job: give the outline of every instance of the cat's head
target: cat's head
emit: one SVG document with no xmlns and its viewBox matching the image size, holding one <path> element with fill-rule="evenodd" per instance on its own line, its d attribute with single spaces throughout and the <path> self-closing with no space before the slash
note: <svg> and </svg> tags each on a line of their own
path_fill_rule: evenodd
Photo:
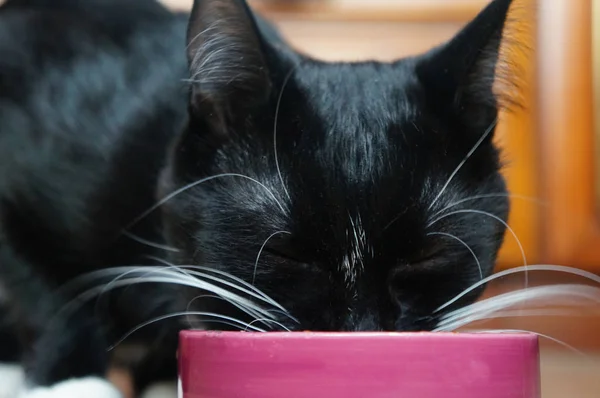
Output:
<svg viewBox="0 0 600 398">
<path fill-rule="evenodd" d="M 427 330 L 435 326 L 434 309 L 491 272 L 503 237 L 509 207 L 497 149 L 492 140 L 499 108 L 493 90 L 500 40 L 511 0 L 495 0 L 449 42 L 423 55 L 386 63 L 325 63 L 300 55 L 285 45 L 272 28 L 254 17 L 242 0 L 195 0 L 188 33 L 188 51 L 191 84 L 189 124 L 175 145 L 162 182 L 163 193 L 181 190 L 164 205 L 169 243 L 181 250 L 173 260 L 178 263 L 202 265 L 225 271 L 255 285 L 286 308 L 300 323 L 287 326 L 315 330 Z M 460 303 L 467 303 L 478 295 L 479 289 Z"/>
</svg>

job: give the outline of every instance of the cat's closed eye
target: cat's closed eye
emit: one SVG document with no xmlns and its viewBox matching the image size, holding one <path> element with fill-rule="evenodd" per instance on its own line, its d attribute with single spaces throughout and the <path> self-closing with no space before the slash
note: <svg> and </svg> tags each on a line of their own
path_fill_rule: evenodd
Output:
<svg viewBox="0 0 600 398">
<path fill-rule="evenodd" d="M 264 248 L 264 252 L 270 255 L 272 259 L 274 259 L 284 263 L 305 269 L 311 268 L 311 265 L 307 262 L 301 259 L 301 256 L 296 252 L 287 248 L 283 248 L 280 246 L 278 247 L 268 247 Z"/>
<path fill-rule="evenodd" d="M 400 261 L 398 265 L 399 267 L 403 266 L 408 269 L 416 271 L 423 270 L 428 270 L 435 268 L 444 264 L 444 246 L 439 244 L 439 242 L 431 241 L 431 239 L 427 239 L 422 248 L 418 252 L 404 260 Z"/>
</svg>

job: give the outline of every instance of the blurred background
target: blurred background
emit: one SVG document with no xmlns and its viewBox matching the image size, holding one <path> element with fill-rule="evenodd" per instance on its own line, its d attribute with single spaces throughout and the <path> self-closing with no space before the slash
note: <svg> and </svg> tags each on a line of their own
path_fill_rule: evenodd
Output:
<svg viewBox="0 0 600 398">
<path fill-rule="evenodd" d="M 503 151 L 506 178 L 513 197 L 509 223 L 515 234 L 507 234 L 496 271 L 523 266 L 525 261 L 529 264 L 552 264 L 572 267 L 600 275 L 600 0 L 514 0 L 509 26 L 510 39 L 503 44 L 502 53 L 509 60 L 520 89 L 511 95 L 523 106 L 502 114 L 496 138 Z M 303 52 L 324 60 L 357 61 L 371 59 L 386 61 L 425 51 L 451 37 L 487 4 L 490 0 L 248 0 L 251 6 L 276 24 L 292 45 Z M 600 398 L 600 304 L 570 310 L 567 317 L 560 310 L 560 302 L 545 302 L 549 310 L 544 317 L 524 313 L 479 322 L 471 327 L 479 329 L 529 330 L 551 338 L 542 337 L 542 398 Z M 563 283 L 586 283 L 580 277 L 554 272 L 530 272 L 529 285 Z M 524 273 L 517 273 L 493 282 L 486 293 L 487 297 L 524 287 Z M 161 0 L 173 9 L 186 10 L 191 7 L 192 0 Z M 557 340 L 569 345 L 572 349 L 560 344 Z"/>
<path fill-rule="evenodd" d="M 520 242 L 528 264 L 552 264 L 568 266 L 600 274 L 600 137 L 600 0 L 514 0 L 509 26 L 510 38 L 503 44 L 503 56 L 510 59 L 519 88 L 514 94 L 523 107 L 502 114 L 497 139 L 503 150 L 506 177 L 513 196 L 510 224 Z M 277 25 L 292 45 L 303 52 L 324 60 L 390 60 L 424 51 L 448 39 L 490 1 L 488 0 L 249 0 L 252 6 Z M 566 317 L 560 310 L 560 302 L 547 301 L 547 316 L 522 315 L 488 320 L 472 326 L 477 328 L 531 330 L 561 341 L 581 351 L 577 353 L 548 338 L 541 337 L 543 398 L 600 398 L 600 305 L 570 309 Z M 518 241 L 508 233 L 496 271 L 522 266 L 524 259 Z M 582 279 L 561 273 L 530 272 L 530 285 L 554 283 L 583 283 Z M 487 292 L 487 296 L 524 287 L 524 274 L 520 273 L 494 281 Z M 192 0 L 163 0 L 173 8 L 188 9 Z"/>
</svg>

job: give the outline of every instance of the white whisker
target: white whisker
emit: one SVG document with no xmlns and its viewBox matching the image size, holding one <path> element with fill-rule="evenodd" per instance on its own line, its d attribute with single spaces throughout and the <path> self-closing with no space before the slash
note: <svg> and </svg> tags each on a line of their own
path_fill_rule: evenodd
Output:
<svg viewBox="0 0 600 398">
<path fill-rule="evenodd" d="M 167 319 L 176 317 L 189 316 L 201 316 L 212 317 L 230 322 L 234 324 L 238 324 L 243 327 L 259 332 L 267 332 L 262 329 L 232 317 L 227 316 L 220 314 L 208 312 L 203 312 L 199 311 L 197 312 L 180 312 L 169 314 L 154 318 L 139 325 L 128 332 L 122 337 L 118 341 L 108 348 L 108 351 L 110 351 L 120 344 L 133 334 L 143 328 L 151 324 Z"/>
<path fill-rule="evenodd" d="M 271 305 L 283 310 L 286 310 L 275 301 L 269 298 L 266 298 L 262 295 L 258 294 L 255 292 L 215 276 L 193 270 L 188 270 L 187 272 L 195 276 L 205 279 L 211 280 L 235 289 L 253 298 Z M 184 268 L 192 268 L 190 267 L 181 267 Z"/>
<path fill-rule="evenodd" d="M 270 313 L 273 312 L 278 313 L 299 324 L 299 320 L 293 316 L 282 306 L 255 286 L 233 275 L 217 269 L 203 266 L 189 265 L 182 265 L 176 266 L 162 259 L 149 256 L 149 258 L 162 263 L 170 267 L 182 269 L 188 269 L 199 270 L 207 272 L 211 272 L 228 278 L 253 291 L 257 294 L 262 297 L 265 302 L 277 308 L 278 309 L 265 309 L 263 310 Z M 249 314 L 257 318 L 258 318 L 258 315 Z M 222 280 L 217 278 L 217 281 Z"/>
<path fill-rule="evenodd" d="M 453 179 L 463 166 L 488 136 L 494 129 L 497 123 L 497 120 L 494 120 L 491 125 L 487 128 L 480 138 L 471 149 L 451 174 L 450 176 L 437 195 L 434 199 L 429 205 L 428 209 L 432 209 L 435 204 L 439 199 L 445 191 Z"/>
<path fill-rule="evenodd" d="M 297 63 L 288 73 L 283 81 L 281 89 L 278 98 L 275 111 L 274 122 L 273 144 L 274 148 L 274 158 L 277 171 L 280 180 L 285 193 L 289 201 L 292 201 L 283 178 L 280 167 L 278 158 L 277 143 L 277 127 L 279 115 L 280 107 L 282 100 L 284 91 L 298 65 Z"/>
<path fill-rule="evenodd" d="M 522 195 L 507 193 L 492 193 L 488 194 L 475 195 L 468 197 L 462 199 L 451 203 L 445 207 L 438 211 L 433 214 L 432 217 L 433 218 L 456 206 L 466 202 L 480 199 L 500 197 L 505 197 L 530 201 L 538 204 L 542 204 L 543 202 L 536 198 Z"/>
<path fill-rule="evenodd" d="M 491 334 L 500 333 L 508 333 L 512 334 L 517 333 L 533 334 L 546 339 L 554 342 L 590 360 L 592 359 L 588 355 L 563 341 L 545 334 L 537 332 L 527 330 L 517 329 L 499 329 L 497 330 L 476 330 L 468 331 L 468 333 L 487 333 Z"/>
<path fill-rule="evenodd" d="M 201 319 L 200 321 L 204 324 L 213 324 L 226 325 L 240 330 L 241 331 L 245 331 L 244 326 L 231 322 L 225 320 L 215 319 Z M 207 328 L 201 327 L 194 327 L 190 325 L 190 329 L 193 330 L 212 330 Z M 116 348 L 116 343 L 114 344 L 112 350 L 115 346 Z"/>
<path fill-rule="evenodd" d="M 185 269 L 190 267 L 169 265 L 167 267 L 177 271 L 184 276 L 193 284 L 197 282 L 207 283 L 211 286 L 213 290 L 207 289 L 202 289 L 202 287 L 198 286 L 199 289 L 210 291 L 218 294 L 223 297 L 228 297 L 228 295 L 222 293 L 226 292 L 236 296 L 237 298 L 241 298 L 241 297 L 222 288 L 205 281 L 208 280 L 213 281 L 232 288 L 247 295 L 283 310 L 286 310 L 273 300 L 265 297 L 255 292 L 213 275 L 196 271 Z M 150 269 L 145 268 L 141 269 L 132 269 L 119 276 L 130 274 L 131 273 L 143 273 L 143 280 L 146 280 L 149 274 L 156 273 L 160 273 L 166 271 L 166 269 L 161 267 L 154 267 Z M 259 307 L 255 306 L 261 313 L 266 314 L 266 310 Z M 220 289 L 218 293 L 214 288 Z M 250 303 L 247 299 L 246 301 Z"/>
<path fill-rule="evenodd" d="M 533 309 L 527 310 L 520 309 L 518 310 L 512 310 L 500 311 L 492 314 L 486 315 L 486 317 L 480 320 L 498 319 L 501 318 L 517 318 L 540 317 L 577 317 L 583 315 L 566 309 L 561 310 L 555 309 Z"/>
<path fill-rule="evenodd" d="M 226 298 L 215 295 L 205 294 L 207 295 L 200 295 L 193 298 L 188 304 L 185 311 L 191 311 L 191 306 L 196 299 L 206 298 L 210 298 L 222 300 L 227 302 L 234 306 L 243 312 L 253 317 L 255 321 L 259 321 L 269 326 L 269 318 L 262 318 L 260 313 L 249 308 L 246 308 L 239 304 Z M 274 323 L 283 328 L 288 329 L 278 322 L 271 319 L 272 323 Z M 191 321 L 188 316 L 188 322 L 191 328 Z"/>
<path fill-rule="evenodd" d="M 181 285 L 199 289 L 205 291 L 214 293 L 231 302 L 237 303 L 245 309 L 250 309 L 253 317 L 259 314 L 264 318 L 274 317 L 271 313 L 249 300 L 245 298 L 213 284 L 194 278 L 189 277 L 178 271 L 177 272 L 170 269 L 164 269 L 154 270 L 154 276 L 148 276 L 147 268 L 137 268 L 138 272 L 142 273 L 143 277 L 131 278 L 125 280 L 111 281 L 109 289 L 105 286 L 98 286 L 88 289 L 66 304 L 56 315 L 52 322 L 59 319 L 63 316 L 67 315 L 78 309 L 86 302 L 109 290 L 127 286 L 144 283 L 164 283 Z M 120 267 L 122 271 L 131 272 L 133 267 Z"/>
<path fill-rule="evenodd" d="M 272 323 L 278 326 L 288 332 L 291 332 L 291 330 L 281 323 L 271 319 L 257 318 L 249 323 L 248 326 L 250 326 L 256 322 L 268 323 Z M 248 327 L 247 328 L 243 330 L 246 331 L 247 331 Z"/>
<path fill-rule="evenodd" d="M 193 269 L 201 271 L 214 273 L 230 279 L 235 282 L 239 283 L 241 285 L 246 287 L 260 295 L 268 301 L 276 306 L 278 306 L 274 300 L 273 300 L 259 289 L 244 280 L 233 275 L 215 268 L 205 266 L 193 265 L 176 265 L 165 260 L 157 257 L 151 256 L 146 257 L 170 267 L 179 268 L 186 268 Z"/>
<path fill-rule="evenodd" d="M 123 231 L 123 235 L 141 244 L 151 247 L 167 251 L 174 252 L 179 252 L 179 249 L 174 248 L 167 245 L 156 243 L 142 238 L 127 231 Z"/>
<path fill-rule="evenodd" d="M 474 252 L 468 244 L 461 239 L 454 235 L 448 233 L 440 232 L 431 232 L 426 234 L 429 236 L 436 235 L 438 235 L 448 237 L 453 239 L 459 242 L 460 243 L 470 252 L 474 259 L 478 267 L 479 272 L 480 274 L 480 278 L 483 279 L 483 271 L 479 260 Z"/>
<path fill-rule="evenodd" d="M 253 274 L 252 285 L 256 284 L 255 283 L 256 275 L 258 267 L 259 260 L 263 250 L 270 239 L 277 235 L 282 234 L 286 234 L 291 235 L 291 233 L 287 231 L 278 231 L 273 233 L 268 237 L 267 238 L 261 246 L 257 256 L 256 259 Z"/>
<path fill-rule="evenodd" d="M 191 269 L 198 270 L 206 272 L 210 272 L 226 277 L 239 284 L 246 287 L 257 294 L 262 297 L 262 301 L 266 302 L 271 305 L 278 308 L 285 313 L 287 313 L 287 310 L 259 289 L 253 285 L 235 276 L 220 270 L 214 268 L 202 266 L 192 265 L 175 265 L 165 260 L 158 258 L 149 256 L 149 258 L 162 263 L 170 267 L 178 268 L 183 269 Z M 287 316 L 293 320 L 297 322 L 297 320 L 288 314 Z M 222 279 L 216 278 L 214 279 L 218 281 Z M 199 275 L 205 275 L 204 273 Z"/>
<path fill-rule="evenodd" d="M 525 287 L 527 288 L 528 284 L 528 266 L 526 257 L 524 249 L 515 231 L 503 220 L 499 217 L 491 213 L 485 211 L 470 209 L 465 209 L 463 210 L 457 210 L 444 214 L 428 224 L 428 227 L 430 227 L 443 219 L 453 215 L 460 214 L 467 214 L 471 213 L 484 215 L 494 219 L 504 225 L 506 229 L 510 232 L 518 246 L 522 257 L 524 270 Z"/>
<path fill-rule="evenodd" d="M 198 180 L 188 184 L 174 191 L 166 196 L 148 209 L 130 223 L 123 229 L 123 233 L 129 229 L 164 204 L 178 195 L 186 191 L 203 183 L 216 179 L 226 177 L 235 177 L 247 179 L 263 187 L 285 215 L 286 212 L 284 208 L 273 192 L 264 184 L 253 178 L 242 174 L 234 173 L 224 173 L 222 174 L 216 175 Z"/>
<path fill-rule="evenodd" d="M 592 273 L 575 268 L 556 265 L 545 265 L 539 264 L 537 265 L 530 265 L 526 267 L 517 267 L 499 272 L 485 278 L 469 287 L 441 306 L 433 312 L 436 313 L 455 303 L 469 293 L 485 284 L 502 277 L 521 272 L 541 271 L 560 272 L 567 273 L 585 278 L 600 284 L 600 277 Z"/>
<path fill-rule="evenodd" d="M 293 321 L 297 324 L 300 324 L 300 321 L 296 318 L 292 316 L 289 312 L 281 310 L 275 309 L 266 309 L 266 311 L 271 313 L 278 314 L 287 318 L 288 318 Z"/>
<path fill-rule="evenodd" d="M 223 300 L 227 301 L 227 300 L 217 295 L 206 294 L 202 294 L 194 297 L 189 301 L 186 307 L 186 312 L 190 312 L 192 304 L 197 300 L 204 298 L 220 299 Z M 187 321 L 190 328 L 193 328 L 192 322 L 189 316 L 187 316 Z M 231 304 L 236 305 L 236 304 L 230 302 Z"/>
<path fill-rule="evenodd" d="M 97 293 L 98 300 L 108 292 L 114 290 L 114 285 L 118 283 L 121 280 L 146 280 L 153 274 L 165 275 L 165 273 L 170 277 L 176 276 L 174 277 L 190 278 L 192 281 L 196 279 L 174 267 L 163 267 L 154 266 L 150 267 L 126 267 L 129 269 L 124 270 L 125 267 L 118 267 L 101 271 L 116 270 L 118 273 L 111 281 L 104 285 L 98 294 Z M 134 283 L 130 283 L 129 286 L 135 285 Z M 133 276 L 135 274 L 138 276 Z"/>
<path fill-rule="evenodd" d="M 560 304 L 565 305 L 571 304 L 576 305 L 581 304 L 581 299 L 592 301 L 600 305 L 600 288 L 583 285 L 563 284 L 565 285 L 557 285 L 541 286 L 515 291 L 509 292 L 479 301 L 449 313 L 442 317 L 434 331 L 451 331 L 476 321 L 487 319 L 489 315 L 524 302 L 533 303 L 541 301 L 542 305 L 547 305 L 549 299 L 563 299 Z"/>
</svg>

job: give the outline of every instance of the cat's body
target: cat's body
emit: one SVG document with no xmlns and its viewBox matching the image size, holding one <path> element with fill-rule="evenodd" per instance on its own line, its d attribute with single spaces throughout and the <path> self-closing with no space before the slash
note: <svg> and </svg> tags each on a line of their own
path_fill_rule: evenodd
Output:
<svg viewBox="0 0 600 398">
<path fill-rule="evenodd" d="M 0 280 L 13 321 L 25 347 L 25 360 L 32 384 L 49 385 L 71 378 L 104 375 L 107 365 L 106 347 L 136 325 L 162 315 L 192 309 L 235 316 L 247 323 L 259 317 L 244 300 L 257 298 L 218 282 L 210 271 L 194 274 L 162 268 L 162 260 L 179 265 L 198 265 L 236 276 L 264 291 L 287 311 L 270 304 L 274 321 L 292 329 L 345 330 L 431 330 L 436 324 L 435 309 L 491 271 L 504 231 L 503 223 L 482 213 L 506 220 L 508 207 L 497 151 L 491 140 L 498 108 L 491 88 L 500 37 L 510 0 L 498 0 L 450 44 L 424 56 L 392 63 L 324 64 L 291 51 L 268 24 L 254 20 L 241 0 L 196 0 L 186 40 L 187 16 L 171 14 L 153 0 L 12 1 L 0 9 Z M 197 277 L 212 283 L 202 293 L 168 283 L 136 284 L 114 292 L 74 307 L 71 302 L 81 291 L 56 290 L 75 277 L 110 267 L 148 265 L 147 271 L 130 270 L 137 279 L 166 278 L 175 281 Z M 142 329 L 127 340 L 142 343 L 146 352 L 135 374 L 139 385 L 174 371 L 177 330 L 186 326 L 185 319 L 174 319 Z M 85 286 L 99 286 L 120 274 L 108 272 Z M 222 295 L 216 286 L 240 294 L 216 300 L 205 295 Z M 272 322 L 250 324 L 274 330 Z M 204 327 L 223 328 L 218 324 L 205 323 Z"/>
<path fill-rule="evenodd" d="M 158 173 L 166 162 L 166 148 L 180 131 L 187 116 L 186 61 L 184 55 L 187 17 L 174 16 L 152 1 L 98 1 L 92 2 L 52 1 L 42 8 L 42 2 L 16 2 L 4 6 L 0 13 L 0 52 L 2 56 L 0 84 L 0 189 L 2 193 L 1 218 L 2 283 L 11 296 L 17 297 L 17 319 L 21 336 L 32 333 L 23 343 L 33 344 L 38 331 L 65 302 L 64 298 L 51 302 L 56 290 L 69 279 L 92 270 L 113 266 L 150 263 L 145 255 L 162 255 L 160 251 L 139 243 L 121 234 L 124 227 L 155 202 Z M 86 329 L 79 330 L 76 320 L 74 325 L 58 326 L 63 332 L 47 334 L 50 341 L 36 344 L 56 345 L 57 357 L 74 348 L 73 355 L 90 350 L 104 351 L 107 341 L 96 342 Z M 146 309 L 153 308 L 152 297 L 144 297 L 137 288 L 130 300 L 120 300 L 110 318 L 118 327 L 113 331 L 112 340 L 147 318 Z M 90 364 L 78 357 L 69 359 L 76 365 L 65 374 L 35 374 L 55 359 L 49 354 L 27 360 L 34 378 L 53 382 L 58 378 L 79 376 L 70 372 L 81 370 L 82 375 L 104 371 L 103 355 L 95 356 Z M 132 232 L 151 241 L 161 240 L 159 211 L 147 216 Z M 159 294 L 160 286 L 153 286 L 153 294 Z"/>
</svg>

